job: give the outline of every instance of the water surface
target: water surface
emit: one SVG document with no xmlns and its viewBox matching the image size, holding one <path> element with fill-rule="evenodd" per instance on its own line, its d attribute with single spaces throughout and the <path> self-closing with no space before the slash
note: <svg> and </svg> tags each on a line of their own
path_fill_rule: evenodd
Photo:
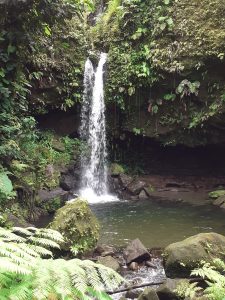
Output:
<svg viewBox="0 0 225 300">
<path fill-rule="evenodd" d="M 144 243 L 146 247 L 164 247 L 173 242 L 179 241 L 192 235 L 202 232 L 216 232 L 225 235 L 225 214 L 221 210 L 211 206 L 207 206 L 195 207 L 186 205 L 174 204 L 171 208 L 171 204 L 167 205 L 148 201 L 141 201 L 134 203 L 127 201 L 118 201 L 120 202 L 101 203 L 91 205 L 92 211 L 95 213 L 101 224 L 101 234 L 100 243 L 105 243 L 117 246 L 123 246 L 133 239 L 138 238 Z"/>
</svg>

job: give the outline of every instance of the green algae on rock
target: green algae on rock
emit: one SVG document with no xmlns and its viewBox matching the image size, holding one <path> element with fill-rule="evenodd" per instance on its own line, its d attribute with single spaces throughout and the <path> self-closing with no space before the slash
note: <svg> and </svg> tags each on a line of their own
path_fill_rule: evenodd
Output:
<svg viewBox="0 0 225 300">
<path fill-rule="evenodd" d="M 173 243 L 166 247 L 164 252 L 165 258 L 165 269 L 166 275 L 172 278 L 179 277 L 181 278 L 189 276 L 191 271 L 198 266 L 201 261 L 210 262 L 215 258 L 225 259 L 224 251 L 225 247 L 225 236 L 216 233 L 210 232 L 212 233 L 201 233 L 190 237 L 182 241 L 175 243 Z"/>
<path fill-rule="evenodd" d="M 71 249 L 77 252 L 82 252 L 90 250 L 94 248 L 98 240 L 99 236 L 99 226 L 98 222 L 96 218 L 93 214 L 86 201 L 82 199 L 78 198 L 78 199 L 68 203 L 57 211 L 53 221 L 49 227 L 60 232 L 63 236 L 65 240 L 65 243 L 62 247 L 63 250 L 67 250 Z"/>
</svg>

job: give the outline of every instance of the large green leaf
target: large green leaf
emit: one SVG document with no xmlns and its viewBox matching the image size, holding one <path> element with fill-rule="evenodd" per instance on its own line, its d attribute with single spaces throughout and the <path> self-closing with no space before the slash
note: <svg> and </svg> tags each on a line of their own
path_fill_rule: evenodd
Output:
<svg viewBox="0 0 225 300">
<path fill-rule="evenodd" d="M 0 173 L 0 192 L 5 194 L 7 195 L 12 192 L 13 188 L 11 180 L 9 178 L 6 173 Z"/>
</svg>

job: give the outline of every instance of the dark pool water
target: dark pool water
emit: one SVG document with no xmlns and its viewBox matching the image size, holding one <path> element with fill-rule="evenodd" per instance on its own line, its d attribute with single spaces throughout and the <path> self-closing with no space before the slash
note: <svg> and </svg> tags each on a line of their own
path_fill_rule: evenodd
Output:
<svg viewBox="0 0 225 300">
<path fill-rule="evenodd" d="M 163 247 L 173 242 L 179 241 L 192 235 L 202 232 L 217 232 L 225 235 L 225 213 L 218 209 L 212 206 L 205 206 L 197 207 L 174 204 L 172 207 L 163 205 L 149 201 L 139 202 L 134 203 L 127 201 L 118 201 L 120 202 L 102 203 L 91 205 L 92 210 L 100 221 L 101 225 L 101 234 L 100 243 L 104 243 L 111 244 L 115 246 L 123 246 L 133 239 L 138 238 L 144 243 L 146 247 Z"/>
</svg>

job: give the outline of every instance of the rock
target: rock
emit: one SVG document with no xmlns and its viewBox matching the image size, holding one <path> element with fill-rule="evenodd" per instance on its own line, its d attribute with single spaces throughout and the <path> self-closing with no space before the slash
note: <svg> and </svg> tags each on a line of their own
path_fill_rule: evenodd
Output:
<svg viewBox="0 0 225 300">
<path fill-rule="evenodd" d="M 221 206 L 225 201 L 225 196 L 221 196 L 217 198 L 217 199 L 213 201 L 213 205 L 217 206 Z"/>
<path fill-rule="evenodd" d="M 225 209 L 225 203 L 224 203 L 219 207 L 222 208 L 224 211 Z"/>
<path fill-rule="evenodd" d="M 215 233 L 202 233 L 192 236 L 180 242 L 174 243 L 165 248 L 165 254 L 164 252 L 165 260 L 165 271 L 167 276 L 172 278 L 177 277 L 187 277 L 190 275 L 190 271 L 194 268 L 198 266 L 199 262 L 203 260 L 207 262 L 211 262 L 213 258 L 218 257 L 224 260 L 224 257 L 220 254 L 224 252 L 225 244 L 225 236 Z"/>
<path fill-rule="evenodd" d="M 75 177 L 72 175 L 66 174 L 68 175 L 63 175 L 60 179 L 60 187 L 66 191 L 69 191 L 76 188 L 77 187 L 77 183 Z"/>
<path fill-rule="evenodd" d="M 155 265 L 150 261 L 146 261 L 145 264 L 146 266 L 150 268 L 157 269 L 157 266 Z"/>
<path fill-rule="evenodd" d="M 131 177 L 125 174 L 120 174 L 119 177 L 120 184 L 121 184 L 123 188 L 127 188 L 129 184 L 130 185 L 134 179 Z"/>
<path fill-rule="evenodd" d="M 138 270 L 138 263 L 136 262 L 131 262 L 129 266 L 129 269 L 133 271 L 134 271 Z"/>
<path fill-rule="evenodd" d="M 110 168 L 110 172 L 111 176 L 119 176 L 120 174 L 124 174 L 125 172 L 124 168 L 119 164 L 117 163 L 112 163 Z"/>
<path fill-rule="evenodd" d="M 139 239 L 135 239 L 127 246 L 123 253 L 125 259 L 127 264 L 129 264 L 134 261 L 140 263 L 146 260 L 148 260 L 150 259 L 150 255 L 148 251 Z"/>
<path fill-rule="evenodd" d="M 126 292 L 125 296 L 126 300 L 127 298 L 130 299 L 137 299 L 140 295 L 142 293 L 140 289 L 132 289 L 134 290 L 130 290 Z"/>
<path fill-rule="evenodd" d="M 167 278 L 165 283 L 161 285 L 157 288 L 156 292 L 160 300 L 175 300 L 180 298 L 176 295 L 175 291 L 178 285 L 182 283 L 183 282 L 187 282 L 188 284 L 188 280 L 186 279 L 173 279 Z"/>
<path fill-rule="evenodd" d="M 29 227 L 35 227 L 34 225 L 29 223 L 21 217 L 18 217 L 12 214 L 13 213 L 8 213 L 5 220 L 5 225 L 10 227 L 20 227 L 24 228 Z"/>
<path fill-rule="evenodd" d="M 114 270 L 114 271 L 118 271 L 120 268 L 120 266 L 117 260 L 111 256 L 104 256 L 106 257 L 101 257 L 98 259 L 98 263 L 99 263 Z"/>
<path fill-rule="evenodd" d="M 156 292 L 156 291 L 151 288 L 145 288 L 143 292 L 142 292 L 138 298 L 138 300 L 159 300 L 159 298 Z"/>
<path fill-rule="evenodd" d="M 210 198 L 215 199 L 219 198 L 221 196 L 225 196 L 225 190 L 215 190 L 217 191 L 213 191 L 208 194 Z"/>
<path fill-rule="evenodd" d="M 114 255 L 116 251 L 115 248 L 112 247 L 104 244 L 100 245 L 98 245 L 95 250 L 96 253 L 102 256 Z"/>
<path fill-rule="evenodd" d="M 127 187 L 127 190 L 131 193 L 135 195 L 139 194 L 142 189 L 144 189 L 144 188 L 146 185 L 147 184 L 143 181 L 138 180 L 134 180 L 134 181 L 130 183 Z"/>
<path fill-rule="evenodd" d="M 69 194 L 61 188 L 55 188 L 57 189 L 49 190 L 40 190 L 38 191 L 37 206 L 43 209 L 49 213 L 53 213 L 54 212 L 62 206 L 63 206 L 68 199 Z"/>
<path fill-rule="evenodd" d="M 94 248 L 96 244 L 99 237 L 99 226 L 98 222 L 96 218 L 93 214 L 86 201 L 85 201 L 78 198 L 74 201 L 68 203 L 57 211 L 54 218 L 52 223 L 50 224 L 50 228 L 57 230 L 63 235 L 65 239 L 65 244 L 61 246 L 63 250 L 69 250 L 70 247 L 75 245 L 82 250 L 88 251 Z"/>
<path fill-rule="evenodd" d="M 143 189 L 139 194 L 139 199 L 141 200 L 145 200 L 149 198 L 145 190 Z"/>
<path fill-rule="evenodd" d="M 54 149 L 59 152 L 65 152 L 66 150 L 64 143 L 62 142 L 58 139 L 53 139 L 52 141 L 52 145 L 53 149 Z"/>
</svg>

